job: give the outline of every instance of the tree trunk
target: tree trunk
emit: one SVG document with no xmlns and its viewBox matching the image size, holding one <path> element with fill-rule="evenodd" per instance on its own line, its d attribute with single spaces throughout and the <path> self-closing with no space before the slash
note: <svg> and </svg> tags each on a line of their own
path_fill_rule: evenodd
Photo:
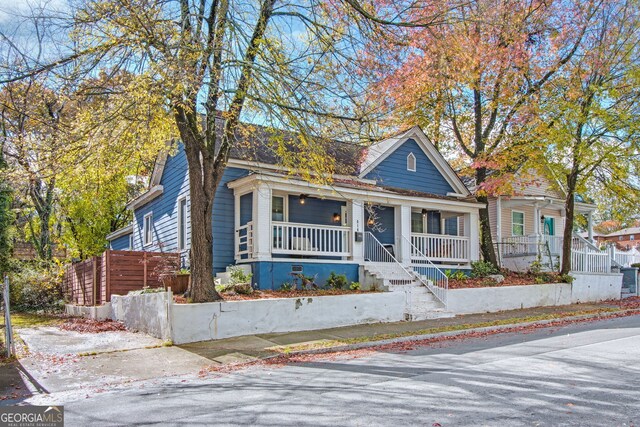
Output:
<svg viewBox="0 0 640 427">
<path fill-rule="evenodd" d="M 49 262 L 52 258 L 51 235 L 49 224 L 53 208 L 53 201 L 55 186 L 55 179 L 51 179 L 50 183 L 46 183 L 36 178 L 30 185 L 29 194 L 40 221 L 39 236 L 34 236 L 32 240 L 36 249 L 39 258 Z"/>
<path fill-rule="evenodd" d="M 478 195 L 477 198 L 478 201 L 485 204 L 485 207 L 479 210 L 480 227 L 481 235 L 481 252 L 484 260 L 492 264 L 494 267 L 499 268 L 498 262 L 493 242 L 490 223 L 488 204 L 488 197 L 485 195 Z M 476 171 L 476 184 L 478 186 L 484 182 L 486 178 L 486 168 L 478 168 Z"/>
<path fill-rule="evenodd" d="M 192 129 L 184 111 L 178 110 L 175 115 L 178 128 L 180 132 L 187 158 L 190 193 L 190 207 L 191 241 L 190 258 L 191 280 L 190 288 L 188 292 L 193 302 L 210 302 L 222 299 L 215 289 L 213 265 L 213 207 L 216 191 L 222 175 L 214 172 L 214 158 L 206 149 L 202 141 L 198 140 L 197 129 Z"/>
<path fill-rule="evenodd" d="M 577 172 L 575 166 L 567 177 L 567 193 L 565 203 L 565 224 L 563 232 L 562 263 L 560 274 L 568 274 L 571 270 L 571 254 L 573 233 L 575 205 L 575 192 L 577 180 Z"/>
</svg>

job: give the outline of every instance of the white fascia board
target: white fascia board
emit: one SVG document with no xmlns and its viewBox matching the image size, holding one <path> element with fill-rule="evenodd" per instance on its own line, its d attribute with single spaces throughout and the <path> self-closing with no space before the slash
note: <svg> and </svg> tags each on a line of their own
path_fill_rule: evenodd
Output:
<svg viewBox="0 0 640 427">
<path fill-rule="evenodd" d="M 157 185 L 150 188 L 149 190 L 127 204 L 127 209 L 132 210 L 144 205 L 153 200 L 159 196 L 163 193 L 163 185 Z"/>
<path fill-rule="evenodd" d="M 320 173 L 314 172 L 304 171 L 300 169 L 287 168 L 279 165 L 235 159 L 230 159 L 228 163 L 228 167 L 233 167 L 252 170 L 259 172 L 277 172 L 280 174 L 298 174 L 303 172 L 308 173 L 313 176 L 324 175 Z M 352 180 L 363 183 L 375 185 L 377 182 L 374 180 L 361 178 L 355 175 L 350 175 L 334 174 L 330 176 L 334 179 L 339 179 Z"/>
<path fill-rule="evenodd" d="M 237 193 L 245 193 L 255 188 L 258 182 L 266 183 L 271 189 L 291 193 L 306 193 L 322 197 L 346 200 L 362 199 L 366 202 L 399 205 L 403 202 L 410 201 L 416 207 L 457 210 L 463 212 L 476 212 L 487 205 L 477 202 L 451 200 L 403 195 L 390 193 L 373 189 L 359 189 L 341 186 L 337 184 L 332 186 L 312 183 L 305 181 L 288 178 L 277 175 L 263 174 L 254 174 L 228 183 L 227 186 Z"/>
<path fill-rule="evenodd" d="M 111 233 L 106 236 L 106 239 L 110 241 L 126 235 L 132 234 L 133 232 L 133 224 L 129 225 L 121 228 Z"/>
</svg>

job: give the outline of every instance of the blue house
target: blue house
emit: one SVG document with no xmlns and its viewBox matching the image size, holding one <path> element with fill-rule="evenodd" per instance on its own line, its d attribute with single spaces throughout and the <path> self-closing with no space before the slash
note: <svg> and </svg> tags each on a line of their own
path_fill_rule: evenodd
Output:
<svg viewBox="0 0 640 427">
<path fill-rule="evenodd" d="M 329 183 L 308 182 L 295 171 L 282 167 L 275 149 L 271 147 L 265 130 L 257 131 L 250 141 L 238 141 L 216 194 L 213 216 L 214 271 L 221 274 L 229 265 L 241 265 L 253 272 L 253 281 L 262 289 L 277 289 L 296 273 L 315 277 L 317 283 L 323 283 L 331 272 L 346 275 L 349 280 L 365 282 L 372 277 L 400 283 L 404 280 L 420 280 L 431 288 L 437 287 L 445 269 L 466 270 L 479 256 L 478 212 L 481 206 L 472 196 L 452 168 L 417 126 L 396 136 L 364 148 L 350 144 L 335 142 L 330 145 L 329 153 L 336 161 L 335 173 Z M 158 159 L 148 190 L 128 205 L 135 215 L 132 224 L 108 236 L 111 249 L 180 252 L 187 267 L 190 244 L 190 200 L 186 157 L 181 144 L 174 155 L 162 154 Z"/>
</svg>

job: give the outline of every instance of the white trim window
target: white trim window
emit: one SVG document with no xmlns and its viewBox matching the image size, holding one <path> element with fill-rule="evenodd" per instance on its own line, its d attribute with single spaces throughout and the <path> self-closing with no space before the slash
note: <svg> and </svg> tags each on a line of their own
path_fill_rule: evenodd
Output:
<svg viewBox="0 0 640 427">
<path fill-rule="evenodd" d="M 143 246 L 150 246 L 153 242 L 153 213 L 151 212 L 144 215 L 143 220 Z"/>
<path fill-rule="evenodd" d="M 524 236 L 525 232 L 525 213 L 520 211 L 512 211 L 512 236 Z"/>
<path fill-rule="evenodd" d="M 421 212 L 412 212 L 411 215 L 411 232 L 414 233 L 424 233 L 425 227 L 425 218 Z"/>
<path fill-rule="evenodd" d="M 416 170 L 416 158 L 414 154 L 413 153 L 409 153 L 407 157 L 407 170 L 410 171 L 415 172 Z"/>
<path fill-rule="evenodd" d="M 128 244 L 128 250 L 131 251 L 132 251 L 134 247 L 133 238 L 133 233 L 129 235 Z"/>
<path fill-rule="evenodd" d="M 187 219 L 188 215 L 187 208 L 187 197 L 180 197 L 177 202 L 178 206 L 177 225 L 177 246 L 179 251 L 183 251 L 187 249 Z"/>
<path fill-rule="evenodd" d="M 288 216 L 287 201 L 288 197 L 284 195 L 278 195 L 274 194 L 272 197 L 272 205 L 271 203 L 272 212 L 271 217 L 272 221 L 286 222 Z"/>
</svg>

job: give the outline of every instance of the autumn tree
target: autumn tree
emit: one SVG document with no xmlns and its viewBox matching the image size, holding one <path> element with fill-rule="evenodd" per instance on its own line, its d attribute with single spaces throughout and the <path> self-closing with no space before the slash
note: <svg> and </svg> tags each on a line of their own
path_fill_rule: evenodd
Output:
<svg viewBox="0 0 640 427">
<path fill-rule="evenodd" d="M 388 108 L 393 111 L 396 123 L 403 125 L 421 125 L 434 144 L 443 152 L 451 148 L 461 156 L 475 182 L 475 195 L 480 202 L 487 203 L 489 195 L 512 191 L 509 178 L 527 158 L 533 146 L 536 113 L 540 92 L 570 60 L 578 49 L 599 2 L 523 1 L 476 0 L 460 4 L 440 16 L 444 18 L 427 28 L 402 28 L 392 31 L 387 28 L 368 46 L 364 58 L 367 68 L 375 71 L 371 88 L 376 98 L 385 100 Z M 497 266 L 487 207 L 480 210 L 482 256 Z M 432 2 L 429 7 L 412 9 L 414 17 L 425 13 L 435 16 L 434 7 L 447 7 L 449 2 Z"/>
<path fill-rule="evenodd" d="M 9 165 L 9 172 L 15 189 L 29 199 L 36 215 L 28 215 L 29 236 L 36 250 L 38 257 L 44 260 L 52 260 L 51 222 L 53 214 L 56 184 L 61 167 L 61 160 L 71 145 L 67 137 L 66 98 L 64 94 L 50 89 L 35 79 L 5 85 L 0 91 L 0 125 L 3 132 L 1 136 L 4 155 Z"/>
<path fill-rule="evenodd" d="M 544 120 L 541 141 L 551 174 L 558 179 L 566 195 L 565 205 L 566 215 L 561 273 L 567 274 L 571 268 L 571 243 L 573 235 L 576 198 L 599 192 L 611 202 L 626 203 L 637 208 L 640 198 L 640 187 L 637 181 L 640 163 L 640 127 L 639 123 L 640 93 L 639 47 L 640 43 L 640 12 L 638 3 L 630 1 L 616 1 L 602 4 L 587 32 L 582 46 L 563 71 L 544 91 L 541 112 Z"/>
<path fill-rule="evenodd" d="M 263 0 L 255 4 L 231 1 L 213 1 L 106 0 L 87 2 L 74 13 L 74 54 L 55 63 L 67 63 L 82 57 L 86 62 L 116 64 L 147 76 L 163 96 L 174 120 L 188 160 L 192 228 L 191 245 L 192 299 L 198 302 L 219 299 L 213 284 L 213 248 L 212 221 L 215 194 L 240 129 L 241 116 L 253 116 L 262 123 L 291 128 L 299 132 L 308 152 L 328 163 L 312 141 L 319 134 L 326 137 L 331 130 L 349 128 L 348 122 L 363 111 L 354 111 L 350 90 L 356 83 L 340 76 L 339 65 L 349 51 L 344 42 L 347 35 L 334 25 L 319 2 L 309 1 L 295 3 Z M 48 66 L 36 64 L 26 74 L 43 69 Z"/>
<path fill-rule="evenodd" d="M 0 143 L 0 280 L 4 276 L 1 274 L 8 270 L 8 264 L 11 253 L 11 238 L 10 233 L 13 223 L 13 214 L 11 210 L 12 202 L 12 191 L 6 178 L 5 172 L 7 165 L 4 159 L 2 146 Z"/>
<path fill-rule="evenodd" d="M 105 249 L 107 242 L 104 236 L 128 224 L 132 218 L 131 212 L 126 209 L 126 203 L 143 191 L 146 180 L 150 175 L 158 152 L 167 148 L 167 142 L 175 135 L 164 100 L 149 86 L 154 83 L 142 77 L 121 71 L 114 73 L 103 73 L 97 77 L 82 81 L 74 91 L 73 100 L 78 105 L 71 121 L 73 138 L 76 142 L 76 149 L 60 160 L 65 172 L 58 179 L 58 220 L 63 224 L 61 240 L 70 250 L 72 256 L 82 258 L 99 254 Z"/>
</svg>

